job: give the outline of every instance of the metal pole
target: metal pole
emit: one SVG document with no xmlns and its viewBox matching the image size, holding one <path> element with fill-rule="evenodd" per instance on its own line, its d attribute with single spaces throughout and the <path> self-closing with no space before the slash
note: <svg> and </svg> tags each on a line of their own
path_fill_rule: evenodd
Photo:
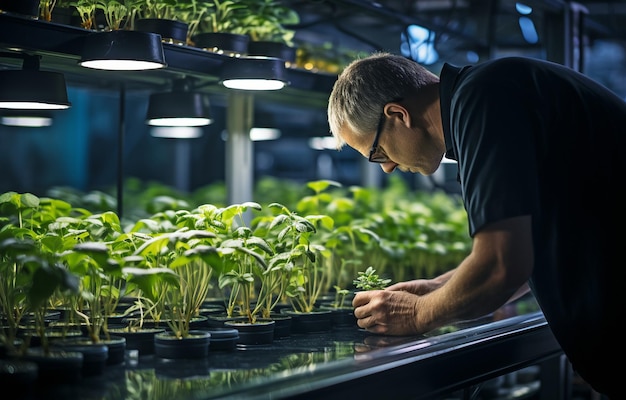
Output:
<svg viewBox="0 0 626 400">
<path fill-rule="evenodd" d="M 186 193 L 190 191 L 190 170 L 191 148 L 191 139 L 175 139 L 175 155 L 174 159 L 175 163 L 175 184 L 177 189 Z"/>
<path fill-rule="evenodd" d="M 124 148 L 125 126 L 125 86 L 122 82 L 120 89 L 119 115 L 118 136 L 117 184 L 117 213 L 120 220 L 123 216 L 123 211 L 124 169 Z"/>
<path fill-rule="evenodd" d="M 232 91 L 228 96 L 227 121 L 226 126 L 227 132 L 225 173 L 226 177 L 227 197 L 229 204 L 237 204 L 248 201 L 253 201 L 254 171 L 253 148 L 249 135 L 253 122 L 254 99 L 252 93 L 241 91 Z"/>
<path fill-rule="evenodd" d="M 380 188 L 382 185 L 383 172 L 379 164 L 374 163 L 370 163 L 366 158 L 362 158 L 361 163 L 361 167 L 362 185 L 365 187 L 376 188 Z"/>
<path fill-rule="evenodd" d="M 566 56 L 565 65 L 569 66 L 577 71 L 582 72 L 584 65 L 584 47 L 585 43 L 584 20 L 585 17 L 588 12 L 587 8 L 580 4 L 576 3 L 568 3 L 565 12 L 565 28 L 566 30 L 565 35 L 566 39 L 565 44 L 566 51 L 565 52 Z"/>
</svg>

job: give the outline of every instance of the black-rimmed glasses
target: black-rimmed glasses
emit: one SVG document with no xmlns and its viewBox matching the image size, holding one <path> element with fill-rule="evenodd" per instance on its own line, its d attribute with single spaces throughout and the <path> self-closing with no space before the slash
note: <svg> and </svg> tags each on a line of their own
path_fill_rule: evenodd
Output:
<svg viewBox="0 0 626 400">
<path fill-rule="evenodd" d="M 383 129 L 384 124 L 385 120 L 385 116 L 384 111 L 381 115 L 377 128 L 377 130 L 368 158 L 369 162 L 376 163 L 384 163 L 391 162 L 387 155 L 382 152 L 380 152 L 378 146 L 379 138 Z"/>
</svg>

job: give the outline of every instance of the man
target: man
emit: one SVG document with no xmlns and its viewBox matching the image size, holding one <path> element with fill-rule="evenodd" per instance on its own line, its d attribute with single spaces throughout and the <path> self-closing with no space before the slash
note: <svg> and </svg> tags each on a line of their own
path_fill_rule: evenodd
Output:
<svg viewBox="0 0 626 400">
<path fill-rule="evenodd" d="M 625 319 L 625 302 L 619 294 L 623 272 L 621 247 L 626 243 L 626 203 L 617 193 L 626 176 L 626 158 L 620 152 L 626 144 L 626 104 L 612 92 L 579 73 L 558 64 L 537 60 L 513 57 L 488 61 L 477 65 L 460 68 L 445 64 L 439 78 L 410 59 L 385 53 L 377 53 L 349 64 L 339 77 L 329 98 L 328 113 L 330 128 L 340 148 L 346 143 L 388 173 L 396 169 L 429 175 L 436 171 L 444 156 L 458 162 L 459 179 L 473 243 L 470 255 L 455 269 L 433 279 L 421 279 L 394 284 L 385 290 L 358 293 L 352 301 L 359 326 L 375 333 L 390 335 L 422 334 L 443 325 L 488 314 L 531 289 L 554 334 L 575 370 L 599 392 L 618 399 L 616 372 L 603 360 L 612 354 L 619 364 L 624 353 L 618 333 Z"/>
</svg>

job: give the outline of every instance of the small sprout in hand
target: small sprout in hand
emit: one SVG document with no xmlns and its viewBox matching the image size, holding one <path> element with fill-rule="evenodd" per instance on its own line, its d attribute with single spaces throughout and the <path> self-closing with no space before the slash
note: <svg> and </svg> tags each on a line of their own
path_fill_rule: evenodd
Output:
<svg viewBox="0 0 626 400">
<path fill-rule="evenodd" d="M 353 282 L 356 288 L 364 290 L 381 290 L 388 286 L 392 279 L 385 279 L 381 278 L 376 274 L 376 270 L 370 265 L 365 272 L 358 272 L 358 277 Z"/>
</svg>

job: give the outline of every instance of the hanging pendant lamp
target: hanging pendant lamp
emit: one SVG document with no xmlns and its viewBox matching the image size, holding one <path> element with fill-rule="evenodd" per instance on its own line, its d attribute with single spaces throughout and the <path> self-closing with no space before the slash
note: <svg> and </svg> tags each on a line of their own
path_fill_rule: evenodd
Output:
<svg viewBox="0 0 626 400">
<path fill-rule="evenodd" d="M 195 92 L 191 90 L 192 82 L 185 78 L 174 80 L 172 90 L 168 92 L 150 94 L 146 120 L 146 124 L 153 126 L 165 126 L 192 127 L 205 126 L 213 123 L 208 95 L 200 92 Z"/>
<path fill-rule="evenodd" d="M 278 90 L 289 84 L 286 75 L 285 61 L 281 59 L 272 57 L 252 56 L 227 59 L 222 65 L 220 77 L 220 82 L 227 88 L 232 89 L 258 91 L 265 91 Z"/>
<path fill-rule="evenodd" d="M 35 128 L 42 127 L 46 127 L 52 125 L 52 116 L 48 110 L 11 110 L 10 111 L 6 111 L 0 114 L 0 124 L 7 126 Z"/>
<path fill-rule="evenodd" d="M 118 30 L 103 32 L 95 32 L 85 36 L 81 58 L 79 64 L 84 67 L 103 70 L 130 71 L 157 69 L 167 66 L 162 45 L 161 35 L 153 33 L 140 31 Z"/>
<path fill-rule="evenodd" d="M 18 53 L 0 53 L 0 57 L 19 58 L 23 60 L 22 70 L 0 70 L 0 108 L 9 109 L 41 110 L 67 109 L 72 105 L 68 100 L 64 75 L 60 73 L 39 70 L 41 56 Z"/>
</svg>

